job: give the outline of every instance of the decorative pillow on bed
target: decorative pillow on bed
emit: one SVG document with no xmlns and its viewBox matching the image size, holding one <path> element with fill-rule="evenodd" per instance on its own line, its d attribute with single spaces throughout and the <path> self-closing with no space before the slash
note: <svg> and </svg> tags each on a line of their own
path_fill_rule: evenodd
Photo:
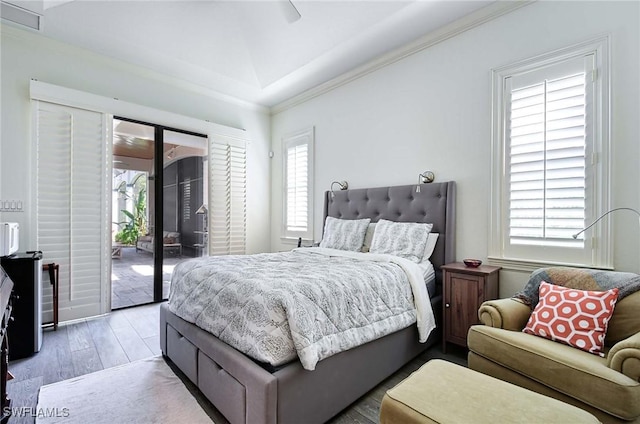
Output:
<svg viewBox="0 0 640 424">
<path fill-rule="evenodd" d="M 325 223 L 323 240 L 320 243 L 320 247 L 351 251 L 361 251 L 367 229 L 371 219 L 361 219 L 351 220 L 339 219 L 331 217 L 327 217 Z"/>
<path fill-rule="evenodd" d="M 600 356 L 604 356 L 602 352 L 608 323 L 613 313 L 618 296 L 618 288 L 605 291 L 591 291 L 572 289 L 551 284 L 543 281 L 540 285 L 539 292 L 539 300 L 526 325 L 523 332 L 535 335 L 572 346 Z"/>
<path fill-rule="evenodd" d="M 421 261 L 425 252 L 427 237 L 433 225 L 424 223 L 416 223 L 394 222 L 382 219 L 377 224 L 374 234 L 370 251 L 372 253 L 378 253 L 389 254 L 405 258 L 417 263 Z"/>
<path fill-rule="evenodd" d="M 420 262 L 429 262 L 430 258 L 432 255 L 439 237 L 439 233 L 434 233 L 430 232 L 427 237 L 427 240 L 424 253 L 422 258 Z M 376 223 L 369 223 L 365 236 L 364 242 L 362 248 L 362 252 L 369 253 L 375 230 Z"/>
</svg>

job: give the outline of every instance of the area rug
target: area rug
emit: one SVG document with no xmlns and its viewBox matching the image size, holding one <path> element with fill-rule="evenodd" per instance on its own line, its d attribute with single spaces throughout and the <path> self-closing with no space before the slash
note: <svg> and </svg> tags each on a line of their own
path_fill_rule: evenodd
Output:
<svg viewBox="0 0 640 424">
<path fill-rule="evenodd" d="M 63 423 L 68 424 L 77 424 L 152 423 L 201 423 L 211 424 L 212 421 L 181 381 L 164 361 L 162 357 L 158 356 L 66 380 L 41 387 L 38 400 L 36 420 L 37 424 Z"/>
</svg>

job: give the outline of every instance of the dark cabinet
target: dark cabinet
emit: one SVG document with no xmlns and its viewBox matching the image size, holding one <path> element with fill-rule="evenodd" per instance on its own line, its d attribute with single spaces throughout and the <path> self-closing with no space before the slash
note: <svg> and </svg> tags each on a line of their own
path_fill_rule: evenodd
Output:
<svg viewBox="0 0 640 424">
<path fill-rule="evenodd" d="M 7 332 L 12 310 L 12 291 L 14 284 L 10 277 L 6 273 L 2 267 L 0 267 L 0 337 L 1 341 L 0 352 L 0 404 L 1 408 L 0 415 L 0 423 L 7 423 L 10 417 L 7 409 L 12 405 L 7 393 L 8 365 L 8 353 Z"/>
<path fill-rule="evenodd" d="M 13 360 L 28 357 L 39 351 L 42 343 L 42 266 L 41 262 L 42 254 L 38 253 L 24 253 L 2 258 L 0 262 L 4 270 L 14 283 L 13 291 L 14 295 L 12 305 L 13 309 L 12 313 L 14 320 L 8 328 L 9 359 Z"/>
<path fill-rule="evenodd" d="M 498 298 L 499 274 L 500 267 L 482 265 L 476 268 L 467 267 L 462 263 L 453 263 L 442 266 L 444 285 L 443 320 L 443 350 L 445 353 L 447 341 L 467 348 L 466 340 L 468 331 L 471 326 L 479 323 L 477 312 L 483 301 Z"/>
</svg>

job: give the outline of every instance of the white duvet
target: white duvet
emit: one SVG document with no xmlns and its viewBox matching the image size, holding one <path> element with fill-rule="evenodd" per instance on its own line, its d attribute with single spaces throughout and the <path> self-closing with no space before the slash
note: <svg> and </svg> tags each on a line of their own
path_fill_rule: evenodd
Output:
<svg viewBox="0 0 640 424">
<path fill-rule="evenodd" d="M 318 361 L 340 352 L 368 342 L 417 323 L 420 342 L 424 342 L 435 327 L 435 320 L 421 270 L 417 264 L 397 256 L 352 252 L 322 248 L 304 248 L 284 253 L 207 257 L 184 261 L 177 265 L 172 276 L 169 309 L 182 318 L 193 323 L 256 360 L 277 366 L 299 357 L 304 369 L 313 370 Z"/>
</svg>

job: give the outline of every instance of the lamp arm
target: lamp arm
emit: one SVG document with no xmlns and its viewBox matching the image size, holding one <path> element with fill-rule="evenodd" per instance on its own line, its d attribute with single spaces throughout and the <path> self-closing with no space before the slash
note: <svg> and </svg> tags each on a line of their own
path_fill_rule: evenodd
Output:
<svg viewBox="0 0 640 424">
<path fill-rule="evenodd" d="M 615 211 L 622 210 L 628 210 L 634 212 L 638 215 L 639 219 L 639 225 L 640 223 L 640 212 L 637 210 L 632 208 L 626 207 L 619 207 L 610 210 L 606 212 L 601 215 L 594 221 L 589 225 L 572 236 L 575 240 L 582 233 L 594 226 L 594 225 L 607 215 Z"/>
<path fill-rule="evenodd" d="M 331 196 L 332 200 L 335 196 L 333 188 L 334 184 L 338 184 L 340 190 L 344 190 L 348 189 L 348 182 L 346 181 L 334 181 L 333 183 L 332 181 L 330 188 Z"/>
</svg>

